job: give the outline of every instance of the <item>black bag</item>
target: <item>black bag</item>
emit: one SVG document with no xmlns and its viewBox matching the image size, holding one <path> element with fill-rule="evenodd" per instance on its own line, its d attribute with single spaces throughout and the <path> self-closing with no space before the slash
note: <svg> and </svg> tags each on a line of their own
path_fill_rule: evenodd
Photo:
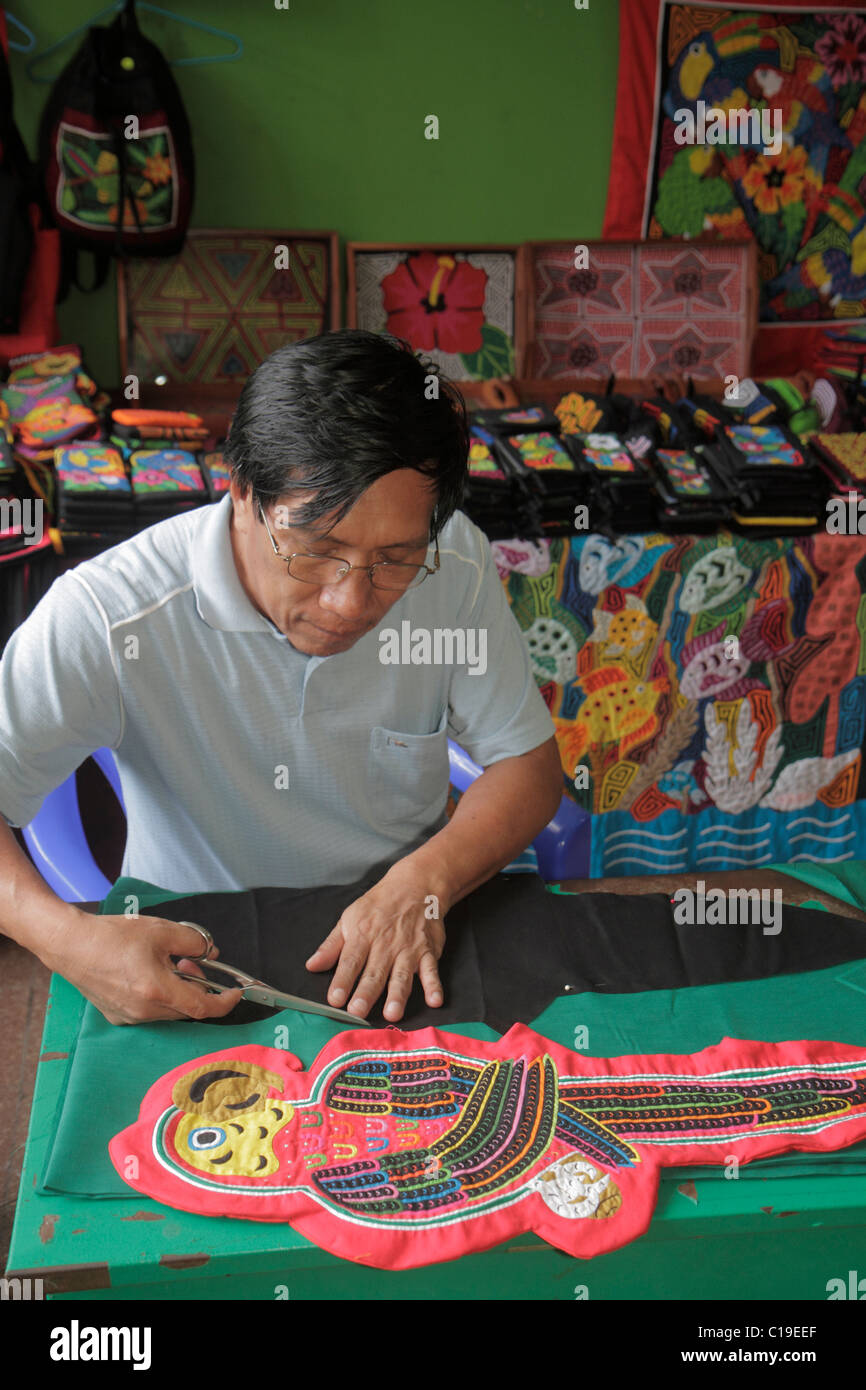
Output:
<svg viewBox="0 0 866 1390">
<path fill-rule="evenodd" d="M 66 297 L 71 282 L 81 289 L 78 264 L 81 251 L 93 251 L 96 272 L 90 290 L 99 288 L 107 277 L 111 256 L 177 255 L 184 243 L 194 194 L 194 159 L 188 119 L 170 68 L 157 46 L 143 36 L 136 21 L 134 0 L 127 0 L 123 10 L 107 28 L 90 28 L 81 46 L 54 84 L 41 120 L 39 136 L 39 163 L 48 219 L 60 229 L 62 250 L 60 302 Z"/>
<path fill-rule="evenodd" d="M 0 332 L 7 334 L 18 332 L 21 296 L 33 249 L 34 238 L 30 210 L 34 187 L 33 167 L 12 115 L 12 83 L 5 55 L 0 47 Z"/>
</svg>

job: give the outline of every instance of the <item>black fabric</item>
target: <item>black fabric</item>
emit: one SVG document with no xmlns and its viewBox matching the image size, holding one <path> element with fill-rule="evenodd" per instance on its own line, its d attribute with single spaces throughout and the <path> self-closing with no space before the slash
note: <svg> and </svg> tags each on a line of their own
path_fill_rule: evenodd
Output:
<svg viewBox="0 0 866 1390">
<path fill-rule="evenodd" d="M 866 956 L 866 924 L 823 912 L 784 905 L 778 935 L 765 935 L 760 925 L 724 926 L 675 924 L 671 901 L 664 893 L 633 896 L 594 892 L 566 897 L 548 892 L 537 875 L 506 874 L 495 877 L 453 908 L 446 919 L 446 948 L 439 965 L 446 1001 L 441 1009 L 428 1009 L 417 979 L 401 1027 L 446 1026 L 467 1020 L 480 1021 L 503 1033 L 515 1022 L 530 1023 L 557 996 L 571 992 L 633 993 L 748 980 L 821 969 Z M 174 900 L 146 910 L 144 915 L 197 922 L 210 930 L 224 960 L 287 992 L 325 1003 L 332 972 L 313 974 L 303 964 L 335 926 L 342 912 L 378 880 L 374 875 L 354 884 L 311 889 L 262 888 L 241 893 L 215 893 Z M 222 1022 L 240 1023 L 266 1017 L 271 1011 L 244 1001 Z M 368 1017 L 377 1026 L 384 1026 L 381 997 Z"/>
</svg>

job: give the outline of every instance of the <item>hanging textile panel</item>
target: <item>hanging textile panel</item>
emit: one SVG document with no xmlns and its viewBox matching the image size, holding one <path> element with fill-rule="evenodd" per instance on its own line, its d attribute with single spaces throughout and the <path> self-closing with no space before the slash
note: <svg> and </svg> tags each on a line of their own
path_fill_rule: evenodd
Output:
<svg viewBox="0 0 866 1390">
<path fill-rule="evenodd" d="M 866 795 L 862 751 L 866 733 L 866 538 L 825 535 L 757 540 L 722 531 L 712 536 L 627 535 L 614 542 L 594 532 L 571 540 L 494 542 L 492 552 L 529 650 L 535 677 L 554 719 L 567 792 L 593 815 L 591 870 L 593 876 L 673 872 L 697 868 L 713 871 L 817 859 L 833 862 L 866 857 Z"/>
<path fill-rule="evenodd" d="M 606 237 L 755 238 L 761 283 L 760 316 L 764 327 L 758 336 L 757 361 L 778 371 L 807 364 L 821 335 L 821 324 L 862 318 L 866 295 L 866 5 L 839 7 L 798 0 L 785 5 L 732 3 L 679 3 L 675 0 L 622 0 L 619 87 L 611 176 L 604 228 Z"/>
</svg>

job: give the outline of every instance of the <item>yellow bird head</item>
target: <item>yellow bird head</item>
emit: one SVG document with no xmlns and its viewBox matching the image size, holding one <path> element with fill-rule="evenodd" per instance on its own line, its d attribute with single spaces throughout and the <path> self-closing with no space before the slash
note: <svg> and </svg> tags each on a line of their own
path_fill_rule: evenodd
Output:
<svg viewBox="0 0 866 1390">
<path fill-rule="evenodd" d="M 218 1064 L 208 1063 L 186 1074 L 173 1087 L 172 1100 L 183 1115 L 174 1132 L 173 1140 L 176 1153 L 186 1163 L 203 1172 L 215 1175 L 262 1177 L 276 1172 L 281 1165 L 273 1149 L 274 1138 L 294 1117 L 294 1108 L 280 1099 L 267 1096 L 271 1088 L 283 1093 L 282 1078 L 253 1063 L 231 1061 Z"/>
<path fill-rule="evenodd" d="M 688 100 L 696 100 L 700 95 L 705 81 L 713 67 L 714 63 L 705 43 L 701 41 L 696 41 L 690 44 L 680 69 L 680 87 L 683 94 Z"/>
</svg>

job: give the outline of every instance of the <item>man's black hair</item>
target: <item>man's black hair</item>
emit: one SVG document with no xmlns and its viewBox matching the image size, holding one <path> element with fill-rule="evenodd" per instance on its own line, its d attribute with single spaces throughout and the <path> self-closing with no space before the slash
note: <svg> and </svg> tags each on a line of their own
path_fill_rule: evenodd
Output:
<svg viewBox="0 0 866 1390">
<path fill-rule="evenodd" d="M 394 470 L 410 468 L 428 476 L 437 498 L 432 524 L 433 538 L 461 503 L 466 478 L 469 441 L 465 404 L 459 391 L 405 343 L 387 335 L 346 328 L 279 348 L 261 363 L 243 387 L 224 452 L 240 487 L 262 505 L 292 492 L 315 489 L 316 496 L 296 512 L 298 525 L 310 525 L 333 511 L 336 524 L 372 483 Z M 438 377 L 438 398 L 432 398 L 431 377 Z"/>
</svg>

